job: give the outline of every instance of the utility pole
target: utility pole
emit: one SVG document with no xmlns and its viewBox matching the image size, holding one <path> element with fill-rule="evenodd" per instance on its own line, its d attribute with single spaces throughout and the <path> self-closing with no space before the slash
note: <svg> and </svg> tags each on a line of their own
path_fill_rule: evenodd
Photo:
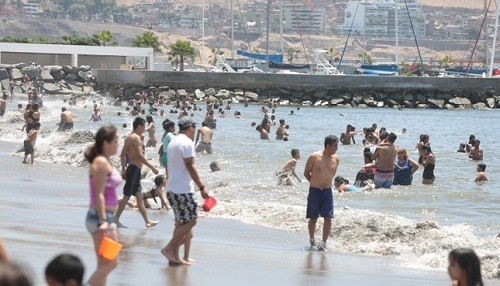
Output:
<svg viewBox="0 0 500 286">
<path fill-rule="evenodd" d="M 202 43 L 201 60 L 201 64 L 204 64 L 203 51 L 205 47 L 205 39 L 204 41 L 205 33 L 205 0 L 202 0 Z"/>
<path fill-rule="evenodd" d="M 399 13 L 398 0 L 395 0 L 395 60 L 397 66 L 399 63 Z"/>
<path fill-rule="evenodd" d="M 231 26 L 231 43 L 230 47 L 231 49 L 231 53 L 234 53 L 234 21 L 233 4 L 233 0 L 231 0 L 230 3 L 230 8 Z"/>
<path fill-rule="evenodd" d="M 271 0 L 268 0 L 267 2 L 267 6 L 266 25 L 266 63 L 268 67 L 269 65 L 269 35 L 270 23 L 269 25 L 270 18 Z"/>
</svg>

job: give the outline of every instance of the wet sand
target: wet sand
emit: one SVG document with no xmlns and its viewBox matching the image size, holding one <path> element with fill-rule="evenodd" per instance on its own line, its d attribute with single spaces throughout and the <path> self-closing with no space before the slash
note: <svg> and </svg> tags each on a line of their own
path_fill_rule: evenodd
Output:
<svg viewBox="0 0 500 286">
<path fill-rule="evenodd" d="M 341 254 L 334 251 L 320 252 L 307 251 L 307 237 L 303 234 L 281 231 L 208 216 L 199 219 L 195 230 L 191 254 L 197 262 L 191 266 L 170 267 L 160 250 L 170 239 L 173 229 L 173 216 L 171 212 L 148 210 L 150 218 L 160 220 L 160 225 L 147 230 L 138 211 L 125 210 L 121 220 L 129 228 L 120 230 L 120 239 L 125 246 L 119 257 L 118 267 L 108 278 L 108 285 L 203 285 L 273 285 L 451 285 L 445 269 L 441 272 L 417 270 L 397 267 L 398 262 L 392 258 L 359 256 Z M 34 166 L 21 164 L 22 158 L 9 155 L 19 144 L 0 142 L 0 179 L 2 183 L 0 202 L 1 215 L 0 224 L 0 233 L 12 258 L 32 268 L 32 275 L 37 285 L 45 285 L 43 274 L 45 266 L 51 258 L 62 252 L 69 252 L 77 255 L 83 260 L 86 267 L 85 280 L 94 270 L 96 264 L 91 237 L 83 225 L 88 203 L 87 169 L 64 165 L 44 163 L 36 160 Z M 500 285 L 499 281 L 486 281 L 486 285 Z"/>
</svg>

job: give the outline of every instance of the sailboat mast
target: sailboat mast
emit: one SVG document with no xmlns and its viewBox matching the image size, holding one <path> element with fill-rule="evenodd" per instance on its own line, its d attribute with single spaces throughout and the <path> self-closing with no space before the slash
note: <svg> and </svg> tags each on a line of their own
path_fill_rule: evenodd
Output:
<svg viewBox="0 0 500 286">
<path fill-rule="evenodd" d="M 280 42 L 281 54 L 284 54 L 284 49 L 283 32 L 283 14 L 282 16 L 283 10 L 283 2 L 284 1 L 280 0 L 279 5 L 279 16 L 280 38 Z"/>
<path fill-rule="evenodd" d="M 204 60 L 203 53 L 205 46 L 205 39 L 204 41 L 205 33 L 205 0 L 202 0 L 202 45 L 201 60 L 201 64 L 204 64 Z"/>
<path fill-rule="evenodd" d="M 495 0 L 496 8 L 496 16 L 494 30 L 494 35 L 493 40 L 492 51 L 490 67 L 488 75 L 491 79 L 493 72 L 493 68 L 495 56 L 496 44 L 497 37 L 498 33 L 499 15 L 500 8 L 499 7 L 499 1 L 497 0 Z"/>
<path fill-rule="evenodd" d="M 396 64 L 399 64 L 399 13 L 398 0 L 395 0 L 395 60 Z"/>
<path fill-rule="evenodd" d="M 233 4 L 233 0 L 231 0 L 230 3 L 230 9 L 231 27 L 231 44 L 230 49 L 231 47 L 231 53 L 234 53 L 234 21 Z"/>
<path fill-rule="evenodd" d="M 269 31 L 270 23 L 269 25 L 270 18 L 271 0 L 268 0 L 267 2 L 267 6 L 266 25 L 266 63 L 268 67 L 269 65 Z"/>
<path fill-rule="evenodd" d="M 365 0 L 364 3 L 364 9 L 363 16 L 364 14 L 363 21 L 364 21 L 363 26 L 363 60 L 362 64 L 365 64 L 365 60 L 366 44 L 366 20 L 367 4 L 367 0 Z"/>
</svg>

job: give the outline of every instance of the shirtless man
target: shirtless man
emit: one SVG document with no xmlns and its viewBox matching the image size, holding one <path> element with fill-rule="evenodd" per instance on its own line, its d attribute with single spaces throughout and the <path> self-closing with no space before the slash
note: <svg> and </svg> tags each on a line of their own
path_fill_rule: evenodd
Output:
<svg viewBox="0 0 500 286">
<path fill-rule="evenodd" d="M 472 141 L 472 143 L 473 147 L 470 149 L 469 156 L 472 160 L 478 161 L 483 160 L 483 150 L 480 146 L 480 140 L 476 139 Z"/>
<path fill-rule="evenodd" d="M 120 156 L 122 169 L 121 172 L 122 176 L 126 181 L 123 192 L 124 196 L 119 205 L 115 217 L 115 222 L 118 227 L 126 227 L 118 221 L 128 201 L 133 194 L 136 198 L 137 206 L 148 228 L 157 225 L 159 221 L 153 221 L 149 220 L 145 207 L 142 194 L 141 181 L 141 170 L 143 165 L 145 165 L 151 169 L 155 175 L 159 173 L 158 170 L 147 161 L 143 154 L 143 143 L 142 138 L 145 128 L 145 119 L 141 117 L 137 117 L 133 122 L 133 132 L 127 136 L 124 142 L 123 148 Z"/>
<path fill-rule="evenodd" d="M 397 150 L 394 143 L 397 138 L 396 134 L 391 132 L 385 140 L 385 144 L 376 148 L 376 149 L 372 156 L 372 159 L 377 161 L 377 168 L 375 172 L 374 178 L 375 188 L 391 188 L 394 178 L 394 162 L 397 156 Z"/>
<path fill-rule="evenodd" d="M 354 137 L 355 132 L 352 132 L 352 127 L 349 123 L 346 128 L 346 131 L 341 134 L 340 137 L 340 142 L 344 145 L 350 145 L 351 143 L 351 138 L 354 145 L 355 143 L 356 145 Z"/>
<path fill-rule="evenodd" d="M 5 113 L 6 109 L 6 105 L 8 96 L 5 92 L 2 97 L 1 99 L 0 97 L 0 117 L 2 117 Z"/>
<path fill-rule="evenodd" d="M 288 137 L 288 132 L 286 130 L 285 125 L 286 127 L 285 121 L 284 119 L 280 119 L 279 122 L 280 124 L 276 131 L 276 140 L 283 140 L 287 135 Z"/>
<path fill-rule="evenodd" d="M 61 112 L 62 110 L 61 117 L 61 122 L 60 120 L 58 131 L 62 131 L 71 130 L 73 129 L 74 119 L 74 117 L 72 113 L 68 111 L 67 111 L 66 107 L 62 107 Z"/>
<path fill-rule="evenodd" d="M 208 123 L 205 121 L 202 122 L 202 127 L 198 129 L 196 138 L 195 142 L 196 146 L 195 149 L 196 153 L 200 153 L 201 152 L 206 151 L 207 155 L 212 153 L 212 141 L 213 131 L 208 127 Z M 201 135 L 201 139 L 200 141 L 200 137 Z"/>
<path fill-rule="evenodd" d="M 311 248 L 316 247 L 320 250 L 326 250 L 326 243 L 331 231 L 331 220 L 333 217 L 333 206 L 332 181 L 339 164 L 339 158 L 335 153 L 337 152 L 339 139 L 333 135 L 328 135 L 324 141 L 324 150 L 318 151 L 310 155 L 307 161 L 304 171 L 305 178 L 310 182 L 310 186 L 307 201 L 307 211 L 306 218 L 308 218 L 308 229 L 310 237 Z M 324 218 L 322 241 L 317 243 L 315 239 L 316 224 L 317 220 L 320 215 Z"/>
<path fill-rule="evenodd" d="M 488 179 L 485 173 L 486 165 L 481 163 L 477 165 L 477 175 L 474 181 L 477 182 L 481 182 L 488 181 Z"/>
</svg>

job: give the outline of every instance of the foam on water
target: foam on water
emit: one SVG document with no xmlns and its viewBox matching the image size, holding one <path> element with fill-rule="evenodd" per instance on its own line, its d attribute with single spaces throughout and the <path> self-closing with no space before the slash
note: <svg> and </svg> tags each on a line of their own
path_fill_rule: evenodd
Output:
<svg viewBox="0 0 500 286">
<path fill-rule="evenodd" d="M 432 186 L 424 186 L 414 178 L 414 186 L 380 190 L 372 192 L 335 195 L 335 216 L 332 227 L 332 237 L 329 244 L 330 249 L 343 252 L 397 257 L 405 266 L 443 271 L 447 264 L 447 255 L 451 249 L 459 247 L 472 247 L 481 258 L 484 277 L 500 279 L 500 238 L 496 236 L 500 230 L 499 211 L 500 196 L 495 179 L 484 186 L 475 185 L 468 177 L 475 165 L 462 156 L 446 149 L 457 147 L 450 136 L 455 136 L 443 126 L 437 126 L 442 131 L 441 137 L 432 137 L 438 164 L 436 168 L 437 182 Z M 214 132 L 214 155 L 201 155 L 196 158 L 198 169 L 210 192 L 218 199 L 219 205 L 209 214 L 278 229 L 304 233 L 304 243 L 307 244 L 307 222 L 305 215 L 308 183 L 298 183 L 294 186 L 277 186 L 272 174 L 279 169 L 288 157 L 290 149 L 300 147 L 303 158 L 296 169 L 300 177 L 307 154 L 322 148 L 322 141 L 327 131 L 311 130 L 311 126 L 319 126 L 330 124 L 332 120 L 328 109 L 303 109 L 293 117 L 287 117 L 287 122 L 292 124 L 290 142 L 261 142 L 256 132 L 248 126 L 251 121 L 259 121 L 258 105 L 245 110 L 246 120 L 234 120 L 230 118 L 218 120 L 218 127 Z M 92 104 L 90 100 L 68 109 L 78 117 L 74 132 L 56 132 L 55 124 L 59 121 L 60 107 L 65 104 L 60 100 L 45 100 L 42 112 L 42 128 L 36 143 L 36 160 L 84 166 L 83 150 L 93 141 L 94 132 L 102 125 L 87 122 Z M 402 135 L 397 142 L 414 153 L 412 149 L 420 133 L 427 133 L 410 124 L 418 116 L 439 118 L 443 115 L 414 110 L 411 116 L 392 119 L 388 126 L 394 128 L 407 127 L 409 135 Z M 19 142 L 20 148 L 26 135 L 19 130 L 23 124 L 22 115 L 11 112 L 0 118 L 0 140 Z M 338 174 L 356 174 L 362 161 L 361 146 L 340 146 L 339 153 L 341 163 Z M 112 116 L 124 108 L 104 106 L 102 115 L 119 128 L 122 123 L 130 123 L 133 118 Z M 358 126 L 368 126 L 374 121 L 373 117 L 367 121 L 361 121 L 363 110 L 342 110 Z M 485 144 L 485 156 L 492 157 L 488 169 L 492 175 L 499 169 L 494 149 Z M 146 148 L 146 156 L 158 169 L 157 148 Z M 218 161 L 223 171 L 210 172 L 207 166 L 214 160 Z M 336 122 L 328 128 L 339 132 L 345 128 L 345 122 Z M 145 167 L 143 181 L 151 183 L 153 174 Z M 487 132 L 481 135 L 482 142 L 494 141 Z M 483 114 L 467 113 L 469 121 L 473 114 L 478 122 L 483 118 Z M 160 119 L 156 117 L 157 137 L 161 136 Z M 128 129 L 119 129 L 122 140 L 131 129 L 130 124 Z M 195 121 L 200 122 L 204 113 L 195 113 Z M 116 155 L 112 161 L 118 168 L 119 160 Z M 318 237 L 322 227 L 321 218 L 318 222 Z M 396 116 L 402 116 L 396 111 L 386 110 Z M 466 137 L 471 132 L 467 129 L 461 133 Z M 493 122 L 497 122 L 498 114 L 494 114 Z M 402 125 L 390 126 L 399 120 Z M 24 154 L 12 152 L 18 157 Z"/>
</svg>

